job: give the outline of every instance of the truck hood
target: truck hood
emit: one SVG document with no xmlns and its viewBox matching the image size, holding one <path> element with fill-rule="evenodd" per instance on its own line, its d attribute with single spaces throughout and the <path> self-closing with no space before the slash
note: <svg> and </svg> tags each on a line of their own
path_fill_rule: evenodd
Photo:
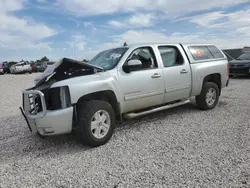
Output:
<svg viewBox="0 0 250 188">
<path fill-rule="evenodd" d="M 99 71 L 103 72 L 105 70 L 101 67 L 96 66 L 86 63 L 67 58 L 63 58 L 63 59 L 50 66 L 47 67 L 47 68 L 42 75 L 36 78 L 34 82 L 37 88 L 39 86 L 50 80 L 54 80 L 54 82 L 56 82 L 60 81 L 74 77 L 92 74 L 94 74 Z"/>
</svg>

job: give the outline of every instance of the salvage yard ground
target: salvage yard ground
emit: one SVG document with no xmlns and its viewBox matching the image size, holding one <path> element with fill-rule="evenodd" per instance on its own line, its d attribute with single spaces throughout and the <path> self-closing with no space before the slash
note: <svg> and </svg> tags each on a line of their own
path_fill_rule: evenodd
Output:
<svg viewBox="0 0 250 188">
<path fill-rule="evenodd" d="M 231 79 L 229 87 L 223 90 L 218 106 L 212 111 L 201 111 L 196 108 L 194 103 L 126 122 L 118 126 L 113 137 L 106 145 L 96 148 L 89 148 L 76 142 L 73 136 L 59 136 L 42 139 L 30 133 L 24 119 L 20 114 L 19 107 L 22 103 L 21 98 L 21 90 L 33 85 L 33 81 L 39 74 L 24 75 L 0 75 L 0 187 L 118 187 L 221 187 L 250 187 L 250 78 L 237 78 Z"/>
</svg>

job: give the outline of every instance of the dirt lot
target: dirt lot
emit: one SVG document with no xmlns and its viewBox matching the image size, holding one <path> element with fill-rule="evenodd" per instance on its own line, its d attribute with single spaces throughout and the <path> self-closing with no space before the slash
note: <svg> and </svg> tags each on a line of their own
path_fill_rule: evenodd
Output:
<svg viewBox="0 0 250 188">
<path fill-rule="evenodd" d="M 72 135 L 42 139 L 30 133 L 23 118 L 18 109 L 21 104 L 21 89 L 32 86 L 34 78 L 39 74 L 25 75 L 0 75 L 0 104 L 1 108 L 0 117 L 0 187 L 217 187 L 250 187 L 250 79 L 245 78 L 237 79 L 231 79 L 230 86 L 224 90 L 217 107 L 210 111 L 201 111 L 195 108 L 195 103 L 191 104 L 127 122 L 118 126 L 113 137 L 106 145 L 93 149 L 84 146 L 76 142 Z"/>
</svg>

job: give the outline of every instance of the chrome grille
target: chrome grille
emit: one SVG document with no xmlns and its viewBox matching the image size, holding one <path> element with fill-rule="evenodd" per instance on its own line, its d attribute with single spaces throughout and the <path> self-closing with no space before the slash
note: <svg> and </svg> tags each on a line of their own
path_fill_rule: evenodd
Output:
<svg viewBox="0 0 250 188">
<path fill-rule="evenodd" d="M 35 119 L 44 117 L 46 114 L 46 105 L 44 95 L 43 93 L 37 90 L 28 90 L 24 91 L 23 92 L 23 107 L 26 115 L 30 118 Z"/>
</svg>

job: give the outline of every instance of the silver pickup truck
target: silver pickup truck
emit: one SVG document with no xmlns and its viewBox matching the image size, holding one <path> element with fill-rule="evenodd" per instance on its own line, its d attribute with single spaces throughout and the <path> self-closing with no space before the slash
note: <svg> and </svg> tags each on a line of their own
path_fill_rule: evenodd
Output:
<svg viewBox="0 0 250 188">
<path fill-rule="evenodd" d="M 117 120 L 120 122 L 124 120 L 171 108 L 189 103 L 192 96 L 196 98 L 197 107 L 203 110 L 213 109 L 217 104 L 222 88 L 228 86 L 229 80 L 229 66 L 227 58 L 223 52 L 215 46 L 210 44 L 138 44 L 129 46 L 125 45 L 120 47 L 103 51 L 96 55 L 89 63 L 85 63 L 67 58 L 63 58 L 45 71 L 35 82 L 35 86 L 23 91 L 23 105 L 20 109 L 26 120 L 30 131 L 41 136 L 45 136 L 63 134 L 74 132 L 79 139 L 90 146 L 96 147 L 104 144 L 109 140 L 113 133 Z"/>
</svg>

